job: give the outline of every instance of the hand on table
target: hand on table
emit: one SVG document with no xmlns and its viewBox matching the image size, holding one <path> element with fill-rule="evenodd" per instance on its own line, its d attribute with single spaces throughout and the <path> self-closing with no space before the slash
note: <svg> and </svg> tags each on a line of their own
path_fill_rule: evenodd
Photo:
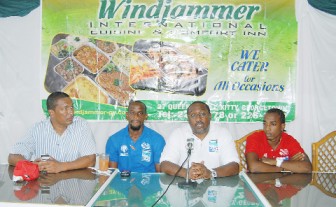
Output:
<svg viewBox="0 0 336 207">
<path fill-rule="evenodd" d="M 189 177 L 194 180 L 203 179 L 210 179 L 211 177 L 211 171 L 205 166 L 203 160 L 201 163 L 197 163 L 193 162 L 190 168 L 189 173 Z"/>
<path fill-rule="evenodd" d="M 56 160 L 52 157 L 51 156 L 48 160 L 44 161 L 43 161 L 39 158 L 34 161 L 34 162 L 38 164 L 39 168 L 40 171 L 50 173 L 58 173 L 62 171 L 61 168 L 62 163 Z"/>
</svg>

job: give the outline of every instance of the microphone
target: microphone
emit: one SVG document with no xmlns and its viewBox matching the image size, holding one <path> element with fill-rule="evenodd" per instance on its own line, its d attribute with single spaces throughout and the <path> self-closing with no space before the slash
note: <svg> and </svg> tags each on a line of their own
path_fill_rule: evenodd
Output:
<svg viewBox="0 0 336 207">
<path fill-rule="evenodd" d="M 186 159 L 187 163 L 186 176 L 186 180 L 182 182 L 179 182 L 178 185 L 181 188 L 185 188 L 196 187 L 197 183 L 195 182 L 191 182 L 189 179 L 189 170 L 190 168 L 189 163 L 189 159 L 191 155 L 191 153 L 194 147 L 194 138 L 189 138 L 188 137 L 186 146 L 187 152 L 187 157 Z"/>
<path fill-rule="evenodd" d="M 188 156 L 192 155 L 191 154 L 192 149 L 193 151 L 194 143 L 194 138 L 188 138 L 187 141 L 187 145 L 186 145 Z"/>
</svg>

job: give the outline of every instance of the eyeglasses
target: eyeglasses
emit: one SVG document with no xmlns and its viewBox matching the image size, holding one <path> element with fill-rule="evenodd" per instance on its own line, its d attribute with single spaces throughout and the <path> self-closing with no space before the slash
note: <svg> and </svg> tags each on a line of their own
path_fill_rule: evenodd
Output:
<svg viewBox="0 0 336 207">
<path fill-rule="evenodd" d="M 205 112 L 200 112 L 202 113 L 193 113 L 188 115 L 190 118 L 194 119 L 198 117 L 203 118 L 207 117 L 209 114 Z"/>
<path fill-rule="evenodd" d="M 131 116 L 143 116 L 146 114 L 142 111 L 136 112 L 132 111 L 127 113 Z"/>
</svg>

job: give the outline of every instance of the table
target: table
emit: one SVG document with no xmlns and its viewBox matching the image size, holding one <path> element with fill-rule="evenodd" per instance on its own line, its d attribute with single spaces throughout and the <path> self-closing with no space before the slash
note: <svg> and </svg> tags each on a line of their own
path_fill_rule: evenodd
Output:
<svg viewBox="0 0 336 207">
<path fill-rule="evenodd" d="M 330 173 L 295 174 L 289 173 L 258 173 L 254 174 L 241 172 L 240 175 L 212 180 L 206 180 L 199 184 L 195 188 L 191 187 L 185 189 L 178 187 L 178 183 L 185 180 L 182 178 L 176 178 L 163 197 L 159 200 L 155 206 L 174 206 L 178 207 L 185 206 L 229 206 L 233 207 L 240 206 L 281 206 L 285 207 L 336 206 L 336 173 Z M 109 206 L 152 206 L 167 188 L 173 177 L 165 174 L 151 173 L 132 173 L 130 178 L 122 178 L 118 173 L 109 183 L 92 205 L 96 207 Z"/>
<path fill-rule="evenodd" d="M 16 183 L 12 181 L 14 166 L 0 165 L 0 206 L 4 206 L 8 207 L 13 206 L 38 206 L 50 206 L 57 205 L 57 207 L 64 206 L 86 206 L 89 201 L 98 190 L 102 186 L 106 176 L 100 176 L 93 174 L 91 169 L 76 170 L 54 174 L 47 174 L 45 175 L 41 174 L 38 180 L 28 182 Z"/>
<path fill-rule="evenodd" d="M 327 207 L 336 206 L 336 173 L 331 173 L 315 172 L 311 174 L 274 173 L 258 173 L 252 174 L 248 173 L 246 174 L 251 180 L 258 190 L 268 201 L 270 206 L 295 207 Z M 249 196 L 252 192 L 247 190 L 245 194 L 249 201 L 253 202 L 253 198 L 249 198 Z"/>
<path fill-rule="evenodd" d="M 17 184 L 12 181 L 13 167 L 6 165 L 0 165 L 0 206 L 10 207 L 15 206 L 58 206 L 92 206 L 96 207 L 115 206 L 152 206 L 158 200 L 155 206 L 160 207 L 207 206 L 233 207 L 244 206 L 256 207 L 263 206 L 304 207 L 317 206 L 336 206 L 336 173 L 328 173 L 297 174 L 285 173 L 259 173 L 253 174 L 242 172 L 239 175 L 211 180 L 204 180 L 195 187 L 181 188 L 178 184 L 186 180 L 180 177 L 176 177 L 168 189 L 168 186 L 174 177 L 161 173 L 131 173 L 130 177 L 124 178 L 115 170 L 111 176 L 97 175 L 90 169 L 75 170 L 56 174 L 41 175 L 39 179 L 35 181 Z"/>
<path fill-rule="evenodd" d="M 19 184 L 12 181 L 13 171 L 14 167 L 6 165 L 0 165 L 0 206 L 4 206 L 8 207 L 17 206 L 55 206 L 59 207 L 64 206 L 130 206 L 134 204 L 141 206 L 152 206 L 167 188 L 173 177 L 162 173 L 131 173 L 130 177 L 122 178 L 116 170 L 111 176 L 97 175 L 90 169 L 75 170 L 54 174 L 41 174 L 38 180 Z M 196 205 L 215 206 L 235 206 L 248 205 L 249 203 L 244 196 L 244 190 L 247 186 L 243 178 L 239 175 L 225 178 L 219 178 L 215 180 L 206 180 L 199 184 L 194 188 L 180 189 L 177 184 L 186 180 L 185 179 L 177 177 L 164 196 L 155 206 L 192 206 Z M 257 197 L 252 196 L 257 202 L 251 206 L 262 206 Z"/>
<path fill-rule="evenodd" d="M 263 206 L 261 202 L 254 194 L 249 195 L 253 198 L 253 202 L 249 202 L 246 198 L 244 193 L 249 187 L 243 177 L 239 175 L 230 177 L 220 178 L 213 180 L 205 180 L 197 185 L 196 187 L 182 188 L 178 187 L 178 183 L 186 181 L 183 178 L 177 177 L 169 188 L 164 196 L 157 202 L 155 206 L 160 207 L 177 206 L 175 207 L 192 206 L 218 206 L 222 207 L 229 206 L 233 207 L 244 206 Z M 102 192 L 92 205 L 96 207 L 115 206 L 153 206 L 153 205 L 168 187 L 169 183 L 173 180 L 173 176 L 161 173 L 131 173 L 130 177 L 126 178 L 122 178 L 119 172 L 111 181 Z"/>
</svg>

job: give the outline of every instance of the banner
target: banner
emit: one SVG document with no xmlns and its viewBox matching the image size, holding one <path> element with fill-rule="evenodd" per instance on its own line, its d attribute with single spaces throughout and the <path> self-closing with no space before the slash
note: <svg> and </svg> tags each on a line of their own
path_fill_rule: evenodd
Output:
<svg viewBox="0 0 336 207">
<path fill-rule="evenodd" d="M 186 109 L 194 101 L 206 101 L 211 109 L 213 120 L 217 122 L 262 122 L 264 112 L 273 107 L 281 108 L 286 114 L 286 121 L 292 121 L 295 117 L 295 93 L 297 38 L 297 23 L 295 17 L 295 1 L 289 0 L 211 0 L 196 0 L 192 1 L 172 0 L 88 0 L 84 1 L 74 0 L 63 1 L 59 0 L 43 0 L 42 5 L 42 71 L 44 82 L 42 105 L 46 113 L 45 101 L 48 95 L 55 91 L 64 91 L 74 99 L 75 114 L 90 120 L 124 120 L 129 100 L 142 100 L 147 105 L 149 120 L 162 121 L 187 121 Z"/>
</svg>

